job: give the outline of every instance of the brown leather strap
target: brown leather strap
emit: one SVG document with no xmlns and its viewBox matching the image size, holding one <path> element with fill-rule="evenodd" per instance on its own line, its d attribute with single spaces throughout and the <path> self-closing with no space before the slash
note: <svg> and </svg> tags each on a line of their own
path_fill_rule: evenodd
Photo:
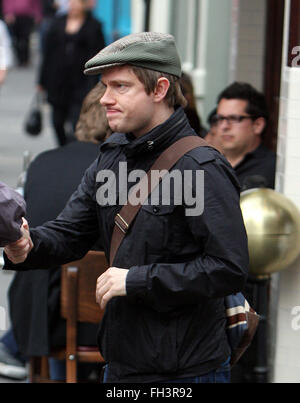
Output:
<svg viewBox="0 0 300 403">
<path fill-rule="evenodd" d="M 140 204 L 136 205 L 131 204 L 129 196 L 126 206 L 125 204 L 115 218 L 115 224 L 111 241 L 110 258 L 110 265 L 112 266 L 117 251 L 122 241 L 129 229 L 131 224 L 139 211 L 142 205 L 161 180 L 183 155 L 195 148 L 203 146 L 209 146 L 207 142 L 200 137 L 192 136 L 187 136 L 177 141 L 164 151 L 154 163 L 151 168 L 138 184 L 133 187 L 131 191 L 133 194 L 135 187 L 145 190 L 140 193 L 144 196 Z M 159 177 L 151 177 L 151 170 L 164 171 Z"/>
</svg>

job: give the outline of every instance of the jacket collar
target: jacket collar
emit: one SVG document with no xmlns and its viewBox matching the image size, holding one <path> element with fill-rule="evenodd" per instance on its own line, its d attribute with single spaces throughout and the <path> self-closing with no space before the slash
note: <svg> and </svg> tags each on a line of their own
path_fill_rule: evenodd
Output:
<svg viewBox="0 0 300 403">
<path fill-rule="evenodd" d="M 120 133 L 115 133 L 108 138 L 105 143 L 101 144 L 100 150 L 102 151 L 109 147 L 120 146 L 124 146 L 124 152 L 128 158 L 138 155 L 142 155 L 155 152 L 161 152 L 172 144 L 185 131 L 188 135 L 195 134 L 189 124 L 185 114 L 183 108 L 179 106 L 175 111 L 168 120 L 167 120 L 162 124 L 156 127 L 141 137 L 137 138 L 131 133 L 124 134 Z"/>
</svg>

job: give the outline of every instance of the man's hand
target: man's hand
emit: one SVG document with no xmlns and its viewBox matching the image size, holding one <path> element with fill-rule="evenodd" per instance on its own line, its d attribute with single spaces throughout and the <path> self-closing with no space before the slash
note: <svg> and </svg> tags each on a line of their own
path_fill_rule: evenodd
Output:
<svg viewBox="0 0 300 403">
<path fill-rule="evenodd" d="M 33 243 L 31 239 L 29 229 L 28 223 L 23 217 L 23 223 L 21 228 L 22 236 L 19 240 L 6 246 L 4 249 L 5 252 L 10 261 L 14 263 L 14 264 L 23 263 L 26 259 L 33 247 Z"/>
<path fill-rule="evenodd" d="M 126 296 L 126 277 L 129 270 L 113 267 L 111 267 L 97 279 L 96 294 L 96 301 L 100 306 L 101 309 L 104 310 L 108 301 L 112 298 L 116 296 Z"/>
</svg>

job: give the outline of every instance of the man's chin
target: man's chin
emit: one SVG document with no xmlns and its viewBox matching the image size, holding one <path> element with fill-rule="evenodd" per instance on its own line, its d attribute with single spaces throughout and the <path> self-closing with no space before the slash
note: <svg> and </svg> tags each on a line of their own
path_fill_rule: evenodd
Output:
<svg viewBox="0 0 300 403">
<path fill-rule="evenodd" d="M 123 132 L 121 127 L 119 126 L 121 125 L 118 125 L 112 122 L 108 122 L 109 126 L 113 133 L 114 132 L 121 132 L 119 133 Z"/>
</svg>

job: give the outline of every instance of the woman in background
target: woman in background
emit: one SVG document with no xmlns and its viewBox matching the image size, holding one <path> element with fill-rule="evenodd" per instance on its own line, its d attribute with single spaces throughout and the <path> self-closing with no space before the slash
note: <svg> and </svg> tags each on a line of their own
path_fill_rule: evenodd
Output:
<svg viewBox="0 0 300 403">
<path fill-rule="evenodd" d="M 94 76 L 87 77 L 83 74 L 84 64 L 104 47 L 104 39 L 101 24 L 95 19 L 94 19 L 89 11 L 89 0 L 70 0 L 67 14 L 55 18 L 48 32 L 45 44 L 45 53 L 41 65 L 38 83 L 38 89 L 46 91 L 48 101 L 52 107 L 52 120 L 58 143 L 61 146 L 75 139 L 74 134 L 75 126 L 78 119 L 82 102 L 87 93 L 92 89 L 99 79 Z"/>
<path fill-rule="evenodd" d="M 201 119 L 197 111 L 196 101 L 194 93 L 194 89 L 193 84 L 191 78 L 187 73 L 183 72 L 180 80 L 182 92 L 188 103 L 187 107 L 185 108 L 185 112 L 191 126 L 200 137 L 205 137 L 206 133 L 207 133 L 206 129 L 202 126 Z"/>
</svg>

